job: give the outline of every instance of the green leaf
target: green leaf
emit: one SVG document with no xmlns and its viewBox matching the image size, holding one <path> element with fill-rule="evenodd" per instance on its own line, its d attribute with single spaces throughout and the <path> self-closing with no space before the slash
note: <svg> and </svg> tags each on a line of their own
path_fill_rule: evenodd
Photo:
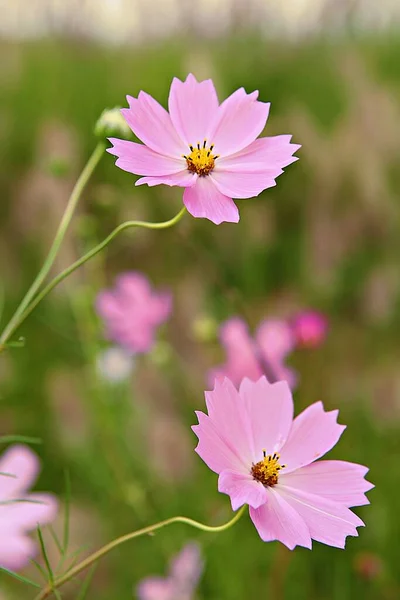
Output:
<svg viewBox="0 0 400 600">
<path fill-rule="evenodd" d="M 0 567 L 0 571 L 2 571 L 6 573 L 12 577 L 24 583 L 40 589 L 41 587 L 39 584 L 21 575 L 14 572 L 3 567 Z"/>
<path fill-rule="evenodd" d="M 77 600 L 85 600 L 88 591 L 93 577 L 95 572 L 97 568 L 98 563 L 97 562 L 92 565 L 87 575 L 76 599 Z"/>
<path fill-rule="evenodd" d="M 67 552 L 69 543 L 69 528 L 70 512 L 71 490 L 71 485 L 69 473 L 68 471 L 65 471 L 65 505 L 64 524 L 63 547 L 63 552 L 64 556 Z"/>
<path fill-rule="evenodd" d="M 16 443 L 37 444 L 42 444 L 42 440 L 38 438 L 20 435 L 6 435 L 4 436 L 0 436 L 0 443 L 8 444 L 9 443 Z"/>
</svg>

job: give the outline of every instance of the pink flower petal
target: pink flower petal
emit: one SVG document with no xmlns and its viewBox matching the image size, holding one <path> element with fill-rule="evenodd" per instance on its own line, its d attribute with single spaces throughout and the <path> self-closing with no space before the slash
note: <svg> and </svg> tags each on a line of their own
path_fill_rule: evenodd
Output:
<svg viewBox="0 0 400 600">
<path fill-rule="evenodd" d="M 322 456 L 327 452 L 336 444 L 345 428 L 346 427 L 337 423 L 338 410 L 325 412 L 321 402 L 317 402 L 310 406 L 297 416 L 293 422 L 288 439 L 281 451 L 280 463 L 286 465 L 285 470 L 281 473 L 289 473 L 297 469 L 313 462 Z"/>
<path fill-rule="evenodd" d="M 151 293 L 151 289 L 149 281 L 146 276 L 139 272 L 130 271 L 117 276 L 116 283 L 117 293 L 129 304 L 133 301 L 147 301 L 148 297 Z"/>
<path fill-rule="evenodd" d="M 255 462 L 262 460 L 264 448 L 267 454 L 272 454 L 280 451 L 290 431 L 293 417 L 293 402 L 291 393 L 287 383 L 282 381 L 271 385 L 263 375 L 257 382 L 253 382 L 246 378 L 241 383 L 239 393 L 247 408 L 252 429 L 252 435 L 254 442 Z"/>
<path fill-rule="evenodd" d="M 291 389 L 294 389 L 297 381 L 297 376 L 295 372 L 284 364 L 286 357 L 295 348 L 295 339 L 292 331 L 289 325 L 286 321 L 275 319 L 269 319 L 262 322 L 256 331 L 255 338 L 262 358 L 267 364 L 276 381 L 283 380 L 287 381 Z"/>
<path fill-rule="evenodd" d="M 233 441 L 228 441 L 222 438 L 214 422 L 206 415 L 199 411 L 195 411 L 199 424 L 191 427 L 199 440 L 198 444 L 195 450 L 197 453 L 208 466 L 212 470 L 218 474 L 224 470 L 230 469 L 239 472 L 248 473 L 249 465 L 245 464 L 237 453 Z"/>
<path fill-rule="evenodd" d="M 218 98 L 212 80 L 208 80 L 197 82 L 196 78 L 190 73 L 184 83 L 176 78 L 173 79 L 170 91 L 169 100 L 169 110 L 172 122 L 176 130 L 182 139 L 186 144 L 186 149 L 191 145 L 195 146 L 198 143 L 202 144 L 204 140 L 209 138 L 208 134 L 211 126 L 218 112 Z"/>
<path fill-rule="evenodd" d="M 179 554 L 171 560 L 170 571 L 170 578 L 174 580 L 176 587 L 188 594 L 191 598 L 195 588 L 198 583 L 203 570 L 203 562 L 201 556 L 200 548 L 198 544 L 194 542 L 188 542 L 183 548 Z"/>
<path fill-rule="evenodd" d="M 160 176 L 178 173 L 184 169 L 185 165 L 184 159 L 174 158 L 168 157 L 157 153 L 144 145 L 124 140 L 120 140 L 116 138 L 108 138 L 114 147 L 106 149 L 109 153 L 117 156 L 116 166 L 126 171 L 137 175 L 152 176 Z"/>
<path fill-rule="evenodd" d="M 166 321 L 171 312 L 172 304 L 172 298 L 170 292 L 153 292 L 147 279 L 139 273 L 130 272 L 118 277 L 116 288 L 112 290 L 105 290 L 98 295 L 96 302 L 96 310 L 104 322 L 107 337 L 123 347 L 129 352 L 146 352 L 150 350 L 155 338 L 157 327 Z"/>
<path fill-rule="evenodd" d="M 12 499 L 24 496 L 28 488 L 33 484 L 37 477 L 39 470 L 39 461 L 35 453 L 27 446 L 17 444 L 10 447 L 3 454 L 0 461 L 0 472 L 8 475 L 0 475 L 0 494 L 1 500 L 5 500 Z"/>
<path fill-rule="evenodd" d="M 243 199 L 258 196 L 264 190 L 276 185 L 274 178 L 267 171 L 247 173 L 229 171 L 225 171 L 216 168 L 210 177 L 219 191 L 226 196 L 233 198 L 239 198 Z"/>
<path fill-rule="evenodd" d="M 219 108 L 217 117 L 209 135 L 210 141 L 214 144 L 215 148 L 214 152 L 221 156 L 226 156 L 235 153 L 244 148 L 254 141 L 264 128 L 268 116 L 270 104 L 257 101 L 258 91 L 246 95 L 245 89 L 241 88 L 236 91 L 223 102 Z"/>
<path fill-rule="evenodd" d="M 173 580 L 169 578 L 155 577 L 148 577 L 139 584 L 136 591 L 137 591 L 138 600 L 175 600 L 175 588 Z"/>
<path fill-rule="evenodd" d="M 286 321 L 277 319 L 267 319 L 262 322 L 257 329 L 255 336 L 257 344 L 262 348 L 263 352 L 268 359 L 283 360 L 288 354 L 294 350 L 295 346 L 295 338 L 290 326 Z"/>
<path fill-rule="evenodd" d="M 193 217 L 206 218 L 218 225 L 223 222 L 232 222 L 237 223 L 239 220 L 239 213 L 237 208 L 232 199 L 220 193 L 215 186 L 209 176 L 198 177 L 197 184 L 190 188 L 186 188 L 184 192 L 183 201 L 188 211 Z"/>
<path fill-rule="evenodd" d="M 50 522 L 55 518 L 57 511 L 57 501 L 51 494 L 45 494 L 34 493 L 17 500 L 20 500 L 1 507 L 1 524 L 5 523 L 4 527 L 6 528 L 11 525 L 13 527 L 25 530 L 31 530 L 36 528 L 38 524 L 43 525 Z"/>
<path fill-rule="evenodd" d="M 262 376 L 263 372 L 259 362 L 257 358 L 254 344 L 249 334 L 247 325 L 242 319 L 236 318 L 231 318 L 223 324 L 220 330 L 220 339 L 225 349 L 227 357 L 225 364 L 211 370 L 209 374 L 209 382 L 212 387 L 216 379 L 222 379 L 226 377 L 232 381 L 234 385 L 238 387 L 245 376 L 254 381 L 258 380 Z"/>
<path fill-rule="evenodd" d="M 140 92 L 137 99 L 127 95 L 127 98 L 130 108 L 120 110 L 129 126 L 138 138 L 145 144 L 154 151 L 167 156 L 176 157 L 181 157 L 187 150 L 187 148 L 177 133 L 172 123 L 171 118 L 167 111 L 154 99 L 148 94 L 144 92 Z"/>
<path fill-rule="evenodd" d="M 267 490 L 268 494 L 267 502 L 263 505 L 256 509 L 250 507 L 250 516 L 260 536 L 263 541 L 271 541 L 276 540 L 280 541 L 292 550 L 297 545 L 305 547 L 310 549 L 312 544 L 309 529 L 305 522 L 298 512 L 273 488 L 269 487 Z"/>
<path fill-rule="evenodd" d="M 251 464 L 255 461 L 254 446 L 251 425 L 246 407 L 236 388 L 229 379 L 224 378 L 222 382 L 216 381 L 215 386 L 213 391 L 205 392 L 206 404 L 209 416 L 223 440 L 232 440 L 236 454 L 240 457 L 245 466 L 247 464 L 247 473 L 250 473 Z"/>
<path fill-rule="evenodd" d="M 324 315 L 315 311 L 305 311 L 298 314 L 292 321 L 291 325 L 296 341 L 297 346 L 307 348 L 316 348 L 322 344 L 326 338 L 328 327 L 328 320 Z"/>
<path fill-rule="evenodd" d="M 369 469 L 368 468 L 357 464 L 344 461 L 330 460 L 323 460 L 311 464 L 290 473 L 282 473 L 279 479 L 280 486 L 287 487 L 321 496 L 327 499 L 344 505 L 348 507 L 365 505 L 370 503 L 364 493 L 375 487 L 364 478 Z"/>
<path fill-rule="evenodd" d="M 258 138 L 240 151 L 226 157 L 222 157 L 216 161 L 219 168 L 224 171 L 239 171 L 244 173 L 261 172 L 267 171 L 273 180 L 284 171 L 281 170 L 299 158 L 291 156 L 302 146 L 290 143 L 292 135 L 278 135 L 280 136 Z"/>
<path fill-rule="evenodd" d="M 359 517 L 350 511 L 347 507 L 317 495 L 312 494 L 298 490 L 289 489 L 278 484 L 276 487 L 276 491 L 304 520 L 309 529 L 312 539 L 334 547 L 345 548 L 345 540 L 347 536 L 359 536 L 356 527 L 365 525 Z"/>
<path fill-rule="evenodd" d="M 254 480 L 250 473 L 246 474 L 238 473 L 231 470 L 225 470 L 219 475 L 218 486 L 218 491 L 226 494 L 230 496 L 232 508 L 235 511 L 245 504 L 249 504 L 252 508 L 257 508 L 264 504 L 267 500 L 267 489 L 259 482 Z"/>
<path fill-rule="evenodd" d="M 32 557 L 36 554 L 37 549 L 33 541 L 28 537 L 19 534 L 7 535 L 2 534 L 0 537 L 0 566 L 9 570 L 18 571 L 24 568 Z"/>
<path fill-rule="evenodd" d="M 191 187 L 195 185 L 198 177 L 197 174 L 189 172 L 190 171 L 186 170 L 171 175 L 167 175 L 159 177 L 154 176 L 148 177 L 143 177 L 137 180 L 135 183 L 136 186 L 146 184 L 150 187 L 162 184 L 170 186 Z"/>
</svg>

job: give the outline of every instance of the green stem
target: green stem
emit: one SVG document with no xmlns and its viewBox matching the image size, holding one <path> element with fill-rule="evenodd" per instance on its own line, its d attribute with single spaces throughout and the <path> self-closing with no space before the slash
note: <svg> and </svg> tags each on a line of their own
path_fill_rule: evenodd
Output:
<svg viewBox="0 0 400 600">
<path fill-rule="evenodd" d="M 99 142 L 83 170 L 75 185 L 68 202 L 66 208 L 52 244 L 44 263 L 35 279 L 0 337 L 0 351 L 14 332 L 21 322 L 21 318 L 24 313 L 51 269 L 56 257 L 81 195 L 91 175 L 104 153 L 106 146 L 105 142 Z"/>
<path fill-rule="evenodd" d="M 179 516 L 168 519 L 120 537 L 114 540 L 91 555 L 78 564 L 63 575 L 55 579 L 52 583 L 48 585 L 36 596 L 35 600 L 43 600 L 47 598 L 57 589 L 94 563 L 115 548 L 126 542 L 143 535 L 149 534 L 166 526 L 176 523 L 183 523 L 203 531 L 216 533 L 224 531 L 233 526 L 241 517 L 246 509 L 245 504 L 234 516 L 231 520 L 224 524 L 219 526 L 209 526 L 186 517 Z"/>
<path fill-rule="evenodd" d="M 165 229 L 174 225 L 182 218 L 186 211 L 184 206 L 178 214 L 168 221 L 156 223 L 141 221 L 128 221 L 118 226 L 100 243 L 50 281 L 37 295 L 29 305 L 23 312 L 19 311 L 18 320 L 14 317 L 7 328 L 6 335 L 0 338 L 0 352 L 2 349 L 2 345 L 8 338 L 21 324 L 33 310 L 51 290 L 72 273 L 81 266 L 97 254 L 109 244 L 118 234 L 131 227 L 141 227 L 151 229 Z M 13 326 L 10 328 L 11 322 Z"/>
</svg>

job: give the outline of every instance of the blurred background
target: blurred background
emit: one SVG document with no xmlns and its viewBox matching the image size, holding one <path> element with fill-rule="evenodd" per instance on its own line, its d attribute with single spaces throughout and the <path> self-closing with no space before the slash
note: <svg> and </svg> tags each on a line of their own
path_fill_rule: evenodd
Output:
<svg viewBox="0 0 400 600">
<path fill-rule="evenodd" d="M 70 531 L 71 554 L 79 548 L 84 553 L 138 527 L 180 513 L 215 525 L 231 518 L 229 499 L 217 493 L 217 478 L 195 454 L 194 410 L 203 408 L 208 370 L 225 359 L 216 335 L 219 324 L 233 314 L 245 318 L 253 329 L 263 317 L 288 317 L 305 308 L 318 309 L 328 316 L 331 331 L 320 349 L 293 353 L 289 362 L 299 373 L 300 383 L 295 395 L 296 412 L 317 400 L 340 411 L 339 421 L 349 426 L 331 457 L 367 464 L 376 487 L 369 495 L 372 505 L 355 510 L 368 525 L 341 551 L 315 543 L 312 552 L 300 548 L 291 553 L 275 543 L 263 544 L 247 517 L 223 535 L 204 534 L 178 526 L 122 546 L 100 562 L 87 597 L 102 600 L 135 598 L 134 586 L 146 575 L 166 573 L 168 560 L 189 537 L 200 542 L 206 566 L 197 594 L 198 599 L 340 600 L 354 598 L 394 600 L 399 597 L 400 521 L 399 470 L 400 362 L 400 220 L 400 3 L 396 0 L 195 0 L 29 0 L 0 0 L 0 236 L 2 319 L 3 328 L 37 272 L 50 245 L 74 183 L 94 147 L 93 127 L 103 108 L 126 104 L 125 95 L 145 90 L 166 105 L 171 78 L 192 72 L 199 78 L 213 77 L 221 100 L 242 85 L 272 104 L 265 135 L 288 133 L 302 146 L 298 160 L 261 197 L 239 202 L 241 224 L 219 226 L 187 216 L 175 228 L 162 232 L 132 230 L 115 239 L 107 249 L 52 292 L 16 333 L 26 339 L 25 347 L 0 354 L 0 435 L 15 433 L 41 437 L 42 473 L 37 487 L 64 496 L 66 469 L 72 484 Z M 145 272 L 157 288 L 170 287 L 174 297 L 173 317 L 162 330 L 153 353 L 136 359 L 128 378 L 116 384 L 106 380 L 97 367 L 99 353 L 108 346 L 93 307 L 97 293 L 127 269 Z M 180 210 L 182 193 L 177 187 L 134 188 L 134 177 L 116 168 L 112 156 L 106 154 L 88 185 L 52 273 L 57 273 L 105 237 L 116 225 L 127 219 L 166 220 Z M 0 592 L 6 600 L 32 598 L 34 590 L 0 575 Z M 76 584 L 62 590 L 62 598 L 78 598 Z M 54 565 L 58 558 L 55 544 L 47 538 L 48 551 Z M 63 530 L 62 510 L 54 529 Z M 37 577 L 32 566 L 25 574 Z"/>
</svg>

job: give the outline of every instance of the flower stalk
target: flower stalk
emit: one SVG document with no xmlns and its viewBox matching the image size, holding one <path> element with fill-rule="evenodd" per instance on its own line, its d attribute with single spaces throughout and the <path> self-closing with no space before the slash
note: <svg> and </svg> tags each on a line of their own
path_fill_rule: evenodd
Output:
<svg viewBox="0 0 400 600">
<path fill-rule="evenodd" d="M 0 337 L 0 351 L 3 350 L 7 342 L 25 318 L 24 314 L 29 314 L 30 310 L 26 313 L 29 308 L 32 301 L 49 272 L 55 260 L 82 193 L 91 176 L 103 155 L 106 148 L 105 142 L 101 141 L 97 145 L 77 181 L 71 194 L 51 247 L 41 269 L 9 322 Z"/>
<path fill-rule="evenodd" d="M 170 227 L 177 223 L 182 218 L 186 211 L 184 206 L 178 214 L 171 219 L 163 222 L 127 221 L 118 226 L 101 242 L 51 280 L 37 295 L 26 309 L 21 315 L 15 329 L 21 324 L 40 302 L 61 282 L 76 270 L 100 252 L 120 233 L 132 227 L 140 227 L 150 229 L 165 229 Z M 0 341 L 0 352 L 1 350 L 1 339 Z"/>
<path fill-rule="evenodd" d="M 120 537 L 107 544 L 76 565 L 64 574 L 54 580 L 50 583 L 36 596 L 35 600 L 44 600 L 49 597 L 59 588 L 84 570 L 92 565 L 115 548 L 126 542 L 139 537 L 143 535 L 150 534 L 158 530 L 175 523 L 182 523 L 203 531 L 213 533 L 218 533 L 226 530 L 233 526 L 239 520 L 246 510 L 245 504 L 234 516 L 231 520 L 224 524 L 219 526 L 210 526 L 186 517 L 180 516 L 174 517 L 135 531 Z"/>
</svg>

